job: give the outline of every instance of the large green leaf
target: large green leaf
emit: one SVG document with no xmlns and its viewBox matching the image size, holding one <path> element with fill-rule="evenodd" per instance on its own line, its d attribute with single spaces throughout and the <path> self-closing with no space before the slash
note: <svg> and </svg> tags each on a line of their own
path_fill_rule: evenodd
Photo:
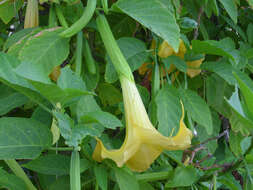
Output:
<svg viewBox="0 0 253 190">
<path fill-rule="evenodd" d="M 33 30 L 23 30 L 14 34 L 9 38 L 7 39 L 11 39 L 6 41 L 6 46 L 4 47 L 8 48 L 8 54 L 13 56 L 18 57 L 21 51 L 26 44 L 26 43 L 32 36 L 37 34 L 38 33 L 43 29 L 39 28 L 33 28 Z M 23 31 L 28 31 L 26 32 L 21 32 Z"/>
<path fill-rule="evenodd" d="M 13 93 L 3 98 L 0 98 L 0 115 L 3 115 L 7 113 L 13 109 L 21 106 L 28 102 L 28 98 L 21 94 L 16 92 Z"/>
<path fill-rule="evenodd" d="M 199 53 L 209 54 L 213 55 L 226 56 L 229 58 L 230 58 L 235 62 L 236 62 L 236 58 L 234 56 L 233 52 L 235 51 L 233 42 L 229 38 L 225 38 L 225 39 L 219 41 L 211 40 L 202 41 L 198 40 L 193 40 L 192 43 L 192 48 L 194 52 Z"/>
<path fill-rule="evenodd" d="M 98 93 L 103 105 L 113 105 L 118 103 L 122 101 L 122 95 L 120 91 L 112 85 L 107 83 L 103 83 L 101 84 L 100 84 L 98 88 L 99 92 Z"/>
<path fill-rule="evenodd" d="M 16 58 L 4 53 L 0 52 L 0 81 L 14 89 L 20 92 L 25 95 L 33 101 L 45 107 L 46 107 L 45 99 L 41 97 L 41 96 L 34 87 L 30 84 L 23 78 L 17 75 L 14 71 L 14 70 L 20 63 Z"/>
<path fill-rule="evenodd" d="M 7 39 L 4 45 L 4 51 L 8 49 L 15 44 L 19 42 L 20 42 L 21 38 L 22 39 L 33 31 L 37 29 L 38 28 L 26 28 L 28 29 L 24 29 L 17 32 L 13 34 L 8 38 Z"/>
<path fill-rule="evenodd" d="M 107 112 L 100 111 L 97 111 L 93 112 L 88 112 L 84 115 L 81 118 L 81 123 L 92 123 L 96 122 L 100 124 L 105 127 L 105 128 L 116 129 L 116 127 L 122 127 L 122 124 L 118 118 L 111 114 Z"/>
<path fill-rule="evenodd" d="M 68 175 L 70 171 L 70 156 L 63 155 L 59 154 L 54 154 L 50 155 L 42 156 L 25 164 L 22 165 L 22 167 L 24 167 L 42 174 L 51 175 L 59 175 L 57 176 L 64 175 Z M 80 162 L 80 172 L 84 172 L 86 170 L 90 167 L 91 167 L 91 162 L 86 159 L 81 159 Z"/>
<path fill-rule="evenodd" d="M 236 1 L 230 0 L 219 0 L 224 7 L 228 14 L 235 23 L 237 23 L 237 15 L 238 17 L 237 8 L 235 2 Z"/>
<path fill-rule="evenodd" d="M 85 84 L 80 77 L 79 77 L 69 68 L 67 67 L 61 70 L 61 74 L 58 80 L 57 85 L 55 83 L 51 82 L 47 82 L 47 83 L 30 80 L 29 81 L 43 96 L 53 103 L 55 103 L 60 102 L 63 107 L 64 107 L 70 103 L 74 98 L 82 96 L 82 95 L 93 94 L 93 93 L 86 91 L 86 87 Z"/>
<path fill-rule="evenodd" d="M 50 130 L 45 126 L 43 124 L 32 119 L 23 118 L 19 118 L 11 117 L 13 118 L 4 117 L 0 119 L 0 159 L 32 159 L 38 156 L 41 152 L 43 150 L 51 145 L 52 141 L 52 136 Z"/>
<path fill-rule="evenodd" d="M 224 99 L 224 97 L 230 97 L 232 94 L 234 89 L 233 87 L 228 85 L 228 83 L 216 74 L 211 74 L 206 80 L 206 97 L 208 105 L 215 109 L 217 112 L 223 115 L 228 118 L 230 115 L 230 109 L 228 105 L 226 103 Z"/>
<path fill-rule="evenodd" d="M 248 110 L 253 117 L 253 83 L 252 81 L 247 75 L 239 71 L 235 71 L 237 72 L 233 73 L 235 77 L 236 78 L 239 85 L 240 89 L 241 90 L 247 106 Z M 252 120 L 253 120 L 253 118 L 252 116 Z"/>
<path fill-rule="evenodd" d="M 3 170 L 0 167 L 0 187 L 2 188 L 6 188 L 12 190 L 27 190 L 26 184 L 25 184 L 23 180 L 16 176 L 8 173 Z"/>
<path fill-rule="evenodd" d="M 231 114 L 230 112 L 229 118 L 231 125 L 232 129 L 236 132 L 240 131 L 240 132 L 245 135 L 250 133 L 249 132 L 253 131 L 253 121 L 247 118 L 246 114 L 245 114 L 239 98 L 238 91 L 237 89 L 230 98 L 229 100 L 226 99 L 227 104 L 228 104 L 231 109 Z"/>
<path fill-rule="evenodd" d="M 101 165 L 97 165 L 94 167 L 94 171 L 96 178 L 96 179 L 100 188 L 103 190 L 107 190 L 108 178 L 108 173 L 105 167 Z"/>
<path fill-rule="evenodd" d="M 0 84 L 0 92 L 1 90 L 0 98 L 0 115 L 3 115 L 7 113 L 13 109 L 21 106 L 28 102 L 28 98 L 21 94 L 15 91 L 9 87 L 5 85 L 1 84 L 3 85 Z"/>
<path fill-rule="evenodd" d="M 200 174 L 198 170 L 190 166 L 186 167 L 177 167 L 174 171 L 173 178 L 168 181 L 170 182 L 166 183 L 166 185 L 167 188 L 179 187 L 183 187 L 190 186 L 196 182 L 200 177 Z"/>
<path fill-rule="evenodd" d="M 208 134 L 211 135 L 213 130 L 212 120 L 211 113 L 209 108 L 203 99 L 195 92 L 194 91 L 181 89 L 180 92 L 183 103 L 188 114 L 199 124 L 204 126 Z"/>
<path fill-rule="evenodd" d="M 1 1 L 0 8 L 0 17 L 5 24 L 9 23 L 13 17 L 17 14 L 18 14 L 18 10 L 22 7 L 23 2 L 22 0 L 10 1 L 12 0 L 8 0 L 6 1 Z"/>
<path fill-rule="evenodd" d="M 139 185 L 137 180 L 135 176 L 131 173 L 127 171 L 122 168 L 120 168 L 114 167 L 113 169 L 115 173 L 116 180 L 119 186 L 120 190 L 130 190 L 128 189 L 135 190 L 139 190 Z"/>
<path fill-rule="evenodd" d="M 179 128 L 179 122 L 182 115 L 182 110 L 180 102 L 178 97 L 175 93 L 176 89 L 166 87 L 159 91 L 155 99 L 155 102 L 157 106 L 157 110 L 158 128 L 159 132 L 166 136 L 174 136 L 177 132 Z"/>
<path fill-rule="evenodd" d="M 28 79 L 35 81 L 45 82 L 46 83 L 50 81 L 48 76 L 52 71 L 54 67 L 61 64 L 67 58 L 69 51 L 69 39 L 60 37 L 59 34 L 63 30 L 58 28 L 54 28 L 52 29 L 47 29 L 40 32 L 35 35 L 28 40 L 23 48 L 19 54 L 19 58 L 22 62 L 16 69 L 17 73 L 22 76 Z"/>
<path fill-rule="evenodd" d="M 181 71 L 186 73 L 187 69 L 187 66 L 185 61 L 180 58 L 176 56 L 170 56 L 164 59 L 162 59 L 162 60 L 166 67 L 166 69 L 169 69 L 171 64 L 175 65 L 177 69 Z"/>
<path fill-rule="evenodd" d="M 80 124 L 76 126 L 72 129 L 72 133 L 70 139 L 65 142 L 70 146 L 74 146 L 75 147 L 79 145 L 86 136 L 98 137 L 101 136 L 102 132 L 104 131 L 104 127 L 101 125 L 96 123 L 93 123 L 89 124 Z"/>
<path fill-rule="evenodd" d="M 232 74 L 233 70 L 233 67 L 228 63 L 224 60 L 220 60 L 222 61 L 212 62 L 204 62 L 201 66 L 202 69 L 208 70 L 213 72 L 217 74 L 225 80 L 226 80 L 228 84 L 233 85 L 237 82 L 236 81 Z"/>
<path fill-rule="evenodd" d="M 118 45 L 126 59 L 132 71 L 134 71 L 140 67 L 144 62 L 146 59 L 148 55 L 148 54 L 146 51 L 146 47 L 145 43 L 135 38 L 131 38 L 125 37 L 123 38 L 121 38 L 117 41 Z M 118 76 L 116 71 L 108 55 L 106 57 L 107 64 L 106 65 L 105 78 L 106 82 L 111 83 L 112 83 L 118 80 Z"/>
<path fill-rule="evenodd" d="M 116 6 L 125 13 L 132 17 L 133 18 L 165 40 L 172 46 L 175 51 L 178 51 L 179 45 L 180 31 L 178 25 L 177 25 L 175 17 L 172 10 L 168 8 L 168 4 L 170 4 L 170 1 L 154 0 L 121 0 L 117 2 Z"/>
</svg>

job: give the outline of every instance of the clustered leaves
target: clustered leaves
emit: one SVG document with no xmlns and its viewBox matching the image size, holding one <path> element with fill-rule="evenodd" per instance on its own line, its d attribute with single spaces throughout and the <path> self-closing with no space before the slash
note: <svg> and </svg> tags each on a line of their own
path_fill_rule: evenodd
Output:
<svg viewBox="0 0 253 190">
<path fill-rule="evenodd" d="M 66 190 L 95 189 L 145 190 L 160 189 L 195 189 L 202 190 L 213 189 L 251 190 L 253 182 L 253 138 L 253 0 L 166 0 L 51 0 L 0 0 L 0 188 L 13 190 L 60 189 Z"/>
</svg>

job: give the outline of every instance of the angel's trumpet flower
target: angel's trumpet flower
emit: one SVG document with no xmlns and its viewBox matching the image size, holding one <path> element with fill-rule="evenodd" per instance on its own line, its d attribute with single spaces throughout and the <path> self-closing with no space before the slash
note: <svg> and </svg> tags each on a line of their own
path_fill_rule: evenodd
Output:
<svg viewBox="0 0 253 190">
<path fill-rule="evenodd" d="M 153 126 L 150 121 L 134 81 L 131 70 L 117 45 L 104 15 L 99 15 L 97 19 L 97 26 L 109 55 L 119 75 L 120 80 L 123 93 L 126 123 L 126 134 L 124 142 L 120 149 L 110 150 L 106 149 L 101 140 L 97 139 L 97 144 L 93 156 L 94 159 L 100 162 L 104 159 L 108 158 L 116 162 L 116 164 L 120 167 L 125 164 L 134 171 L 144 171 L 149 168 L 153 161 L 161 154 L 163 150 L 182 150 L 188 148 L 191 143 L 192 133 L 185 125 L 183 121 L 184 115 L 184 110 L 182 104 L 182 113 L 179 130 L 176 136 L 172 137 L 166 137 L 159 133 Z"/>
<path fill-rule="evenodd" d="M 99 139 L 95 150 L 93 156 L 94 159 L 98 161 L 102 161 L 103 159 L 108 158 L 114 160 L 120 168 L 124 163 L 130 168 L 135 171 L 144 171 L 149 168 L 152 162 L 161 154 L 163 150 L 183 150 L 189 147 L 191 143 L 192 134 L 190 130 L 186 127 L 183 121 L 184 117 L 184 109 L 182 104 L 182 116 L 180 120 L 180 127 L 178 132 L 176 136 L 172 137 L 166 137 L 161 134 L 154 128 L 149 119 L 146 111 L 138 91 L 134 82 L 131 81 L 125 77 L 121 77 L 121 83 L 123 94 L 125 112 L 126 124 L 126 136 L 123 144 L 120 149 L 114 150 L 107 150 Z"/>
<path fill-rule="evenodd" d="M 37 27 L 39 24 L 39 20 L 38 5 L 38 1 L 36 0 L 28 0 L 26 11 L 25 19 L 24 28 L 30 28 Z"/>
</svg>

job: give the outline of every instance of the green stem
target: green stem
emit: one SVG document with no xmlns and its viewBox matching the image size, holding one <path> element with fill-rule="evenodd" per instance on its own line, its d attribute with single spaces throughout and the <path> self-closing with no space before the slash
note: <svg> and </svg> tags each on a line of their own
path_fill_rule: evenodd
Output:
<svg viewBox="0 0 253 190">
<path fill-rule="evenodd" d="M 122 77 L 120 76 L 125 76 L 127 78 L 132 81 L 134 81 L 134 76 L 133 78 L 132 72 L 129 66 L 116 41 L 113 35 L 109 25 L 104 14 L 98 13 L 98 16 L 96 21 L 98 30 L 101 36 L 103 42 L 105 46 L 107 52 L 119 76 L 120 79 Z"/>
<path fill-rule="evenodd" d="M 213 176 L 213 186 L 212 190 L 216 190 L 217 189 L 216 185 L 217 179 L 216 175 L 218 174 L 214 173 Z"/>
<path fill-rule="evenodd" d="M 51 3 L 49 14 L 49 17 L 48 24 L 50 28 L 58 26 L 57 25 L 57 19 L 54 5 L 55 4 Z"/>
<path fill-rule="evenodd" d="M 169 175 L 169 172 L 152 172 L 154 173 L 138 174 L 137 173 L 136 177 L 138 181 L 147 182 L 153 181 L 162 180 L 168 179 Z"/>
<path fill-rule="evenodd" d="M 72 151 L 75 149 L 72 147 L 51 147 L 49 148 L 48 149 L 48 150 L 59 151 Z"/>
<path fill-rule="evenodd" d="M 10 160 L 4 160 L 5 162 L 8 166 L 13 172 L 16 176 L 20 178 L 24 181 L 26 185 L 28 190 L 37 190 L 35 186 L 32 183 L 23 170 L 20 166 L 16 161 L 17 160 L 12 159 Z"/>
<path fill-rule="evenodd" d="M 59 5 L 56 5 L 56 12 L 58 19 L 60 23 L 64 28 L 68 28 L 68 24 L 65 18 Z"/>
<path fill-rule="evenodd" d="M 76 44 L 77 42 L 76 49 L 76 57 L 75 62 L 76 70 L 75 70 L 77 75 L 80 76 L 81 76 L 82 66 L 82 57 L 83 41 L 83 32 L 81 31 L 77 33 L 77 40 Z"/>
</svg>

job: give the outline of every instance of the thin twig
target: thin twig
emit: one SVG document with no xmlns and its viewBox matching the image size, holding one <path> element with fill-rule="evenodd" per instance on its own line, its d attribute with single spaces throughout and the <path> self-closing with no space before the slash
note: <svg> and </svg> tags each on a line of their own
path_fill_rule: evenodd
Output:
<svg viewBox="0 0 253 190">
<path fill-rule="evenodd" d="M 197 20 L 198 25 L 197 26 L 194 32 L 194 39 L 198 39 L 197 38 L 199 34 L 199 28 L 201 20 L 201 17 L 204 11 L 204 10 L 203 6 L 202 6 L 199 11 L 198 17 Z"/>
</svg>

